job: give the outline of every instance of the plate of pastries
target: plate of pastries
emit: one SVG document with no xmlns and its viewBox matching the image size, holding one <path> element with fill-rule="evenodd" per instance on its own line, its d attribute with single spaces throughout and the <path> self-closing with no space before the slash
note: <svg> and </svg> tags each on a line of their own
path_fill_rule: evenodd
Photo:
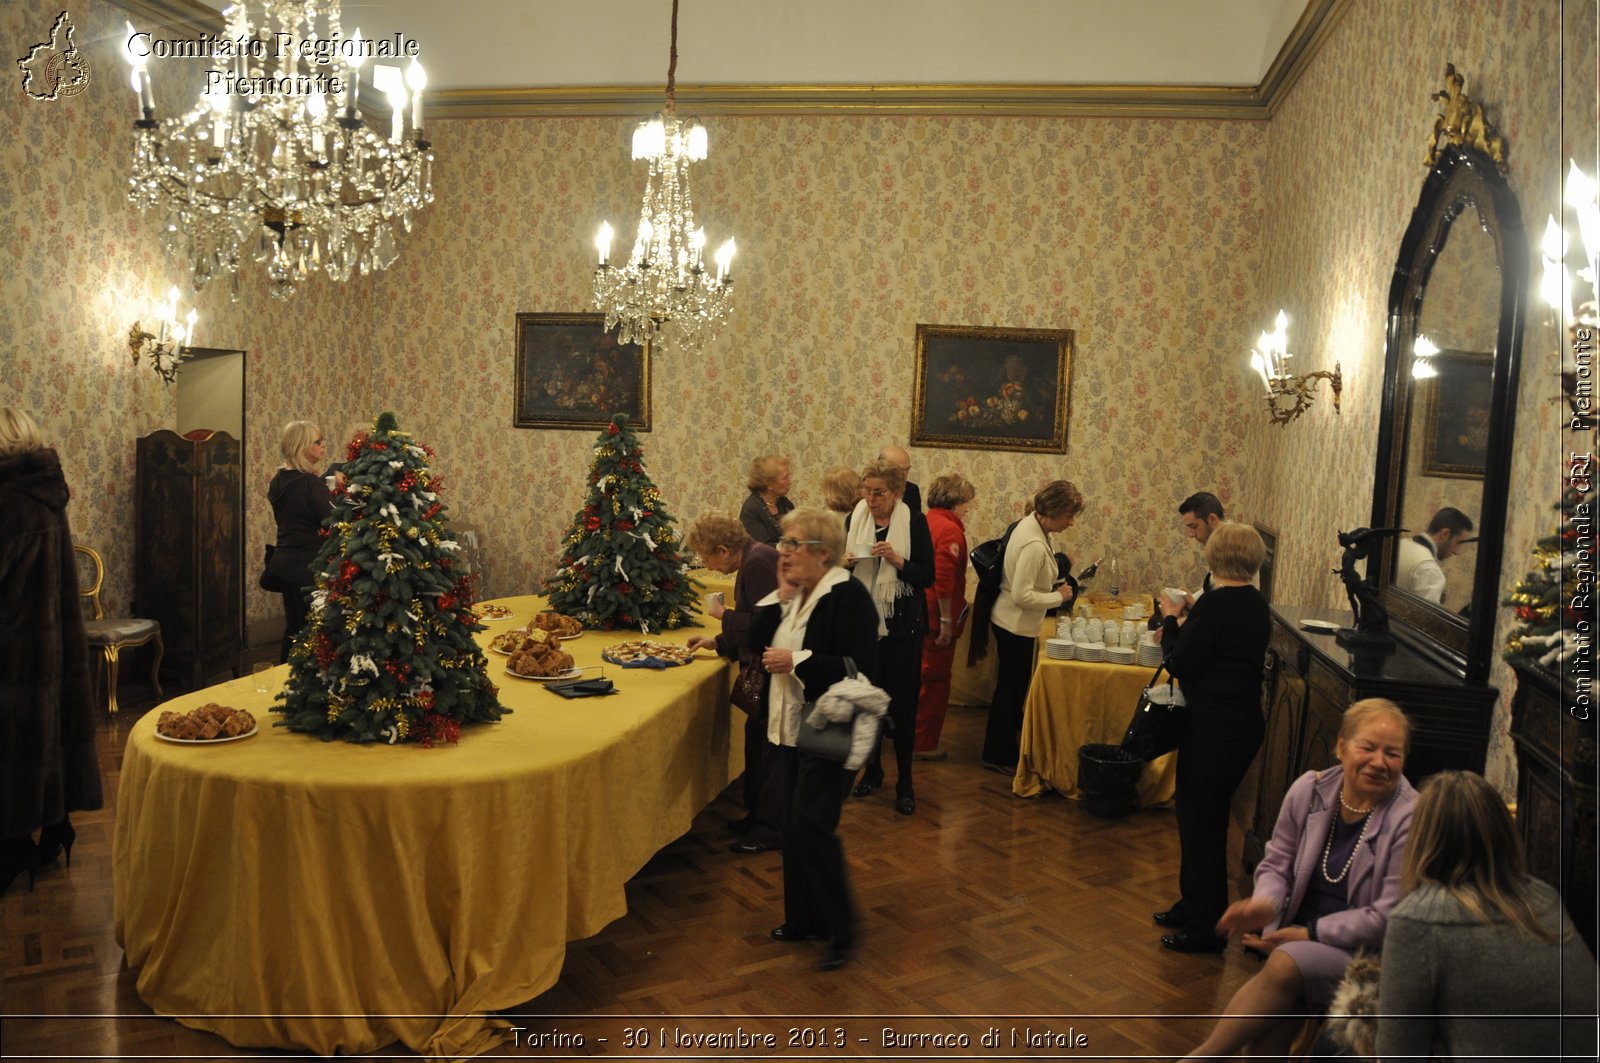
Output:
<svg viewBox="0 0 1600 1063">
<path fill-rule="evenodd" d="M 580 674 L 572 655 L 563 651 L 559 639 L 548 637 L 542 640 L 535 640 L 523 647 L 509 653 L 505 671 L 516 677 L 543 681 L 573 678 Z"/>
<path fill-rule="evenodd" d="M 582 623 L 577 619 L 552 611 L 538 613 L 529 624 L 529 628 L 541 630 L 557 636 L 568 641 L 581 637 L 584 629 Z"/>
<path fill-rule="evenodd" d="M 509 655 L 520 651 L 533 649 L 553 641 L 560 642 L 544 631 L 537 629 L 518 628 L 495 636 L 489 643 L 489 650 L 504 655 Z"/>
<path fill-rule="evenodd" d="M 208 703 L 186 713 L 169 710 L 162 713 L 156 725 L 157 739 L 177 744 L 214 744 L 247 738 L 257 733 L 257 722 L 250 712 L 213 703 Z"/>
<path fill-rule="evenodd" d="M 474 608 L 474 613 L 479 620 L 485 622 L 499 621 L 511 618 L 514 614 L 512 610 L 503 606 L 490 604 L 480 604 Z"/>
<path fill-rule="evenodd" d="M 684 646 L 649 640 L 631 640 L 616 644 L 602 651 L 602 659 L 627 667 L 644 667 L 661 668 L 684 665 L 696 658 L 696 652 Z"/>
</svg>

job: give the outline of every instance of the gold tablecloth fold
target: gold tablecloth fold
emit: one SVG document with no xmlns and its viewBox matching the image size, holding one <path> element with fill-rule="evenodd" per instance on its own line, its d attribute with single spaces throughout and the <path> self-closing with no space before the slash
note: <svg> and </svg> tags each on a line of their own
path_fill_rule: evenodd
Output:
<svg viewBox="0 0 1600 1063">
<path fill-rule="evenodd" d="M 1073 799 L 1078 796 L 1078 751 L 1081 746 L 1094 743 L 1120 744 L 1144 687 L 1148 683 L 1154 670 L 1130 665 L 1053 660 L 1040 654 L 1034 672 L 1025 709 L 1018 766 L 1012 792 L 1023 797 L 1035 797 L 1052 788 Z M 1177 757 L 1174 752 L 1147 764 L 1138 782 L 1137 799 L 1143 808 L 1166 803 L 1174 796 Z"/>
<path fill-rule="evenodd" d="M 218 745 L 182 746 L 157 740 L 152 710 L 130 732 L 119 788 L 114 845 L 115 928 L 144 1000 L 156 1011 L 245 1047 L 299 1048 L 323 1054 L 367 1052 L 397 1040 L 430 1058 L 456 1058 L 486 1051 L 500 1041 L 505 1024 L 485 1014 L 525 1002 L 556 983 L 568 941 L 590 936 L 626 912 L 624 884 L 655 852 L 690 829 L 692 819 L 741 769 L 739 742 L 729 742 L 729 665 L 713 658 L 662 671 L 605 667 L 621 694 L 570 701 L 500 671 L 505 658 L 489 653 L 490 668 L 511 713 L 497 724 L 467 728 L 457 746 L 363 747 L 287 732 L 248 676 L 164 704 L 181 712 L 211 700 L 251 710 L 260 722 L 256 737 Z M 588 632 L 566 646 L 580 665 L 598 665 L 601 650 L 630 634 Z M 489 627 L 479 641 L 526 621 L 543 603 L 532 596 L 500 600 L 518 615 Z M 657 636 L 678 643 L 704 628 Z M 276 689 L 288 671 L 270 672 Z"/>
</svg>

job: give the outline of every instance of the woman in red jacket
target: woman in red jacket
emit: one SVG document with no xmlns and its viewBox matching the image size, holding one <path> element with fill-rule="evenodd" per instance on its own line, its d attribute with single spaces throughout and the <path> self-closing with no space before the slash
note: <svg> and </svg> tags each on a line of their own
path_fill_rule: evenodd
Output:
<svg viewBox="0 0 1600 1063">
<path fill-rule="evenodd" d="M 966 607 L 967 544 L 964 518 L 975 496 L 974 484 L 959 474 L 946 474 L 935 479 L 929 488 L 927 521 L 934 545 L 935 582 L 925 591 L 930 622 L 923 647 L 920 696 L 917 709 L 914 750 L 919 759 L 938 760 L 946 755 L 939 749 L 941 729 L 948 709 L 953 661 Z"/>
</svg>

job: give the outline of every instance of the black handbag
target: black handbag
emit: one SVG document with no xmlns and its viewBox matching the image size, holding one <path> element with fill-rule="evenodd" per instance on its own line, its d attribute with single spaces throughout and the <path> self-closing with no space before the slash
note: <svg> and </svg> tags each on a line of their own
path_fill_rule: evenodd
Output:
<svg viewBox="0 0 1600 1063">
<path fill-rule="evenodd" d="M 271 563 L 275 548 L 275 544 L 269 543 L 265 544 L 263 569 L 258 579 L 258 586 L 267 591 L 277 593 L 283 593 L 285 589 L 280 579 L 271 573 Z"/>
<path fill-rule="evenodd" d="M 742 663 L 734 681 L 730 696 L 731 703 L 749 715 L 762 715 L 765 710 L 762 694 L 764 683 L 764 671 L 759 657 L 753 657 L 749 661 Z"/>
<path fill-rule="evenodd" d="M 1121 744 L 1123 750 L 1145 760 L 1153 760 L 1177 748 L 1181 740 L 1186 720 L 1187 708 L 1182 693 L 1172 682 L 1170 676 L 1167 684 L 1158 687 L 1156 681 L 1165 667 L 1164 663 L 1155 672 L 1150 683 L 1144 689 Z"/>
<path fill-rule="evenodd" d="M 808 722 L 815 708 L 815 700 L 805 702 L 802 708 L 796 746 L 799 751 L 818 758 L 842 764 L 848 759 L 852 745 L 855 719 L 828 722 L 819 728 Z M 858 674 L 853 658 L 846 656 L 844 660 L 848 678 L 856 678 Z"/>
</svg>

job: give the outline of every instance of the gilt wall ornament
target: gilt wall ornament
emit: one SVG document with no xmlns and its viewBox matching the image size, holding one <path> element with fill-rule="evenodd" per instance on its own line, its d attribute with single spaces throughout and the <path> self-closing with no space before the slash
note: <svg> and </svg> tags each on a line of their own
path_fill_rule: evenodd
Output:
<svg viewBox="0 0 1600 1063">
<path fill-rule="evenodd" d="M 1430 97 L 1443 103 L 1443 109 L 1436 120 L 1429 142 L 1425 164 L 1431 168 L 1438 162 L 1441 152 L 1446 145 L 1474 148 L 1491 158 L 1503 174 L 1508 170 L 1505 139 L 1487 119 L 1483 107 L 1465 92 L 1463 76 L 1456 71 L 1453 63 L 1447 63 L 1444 77 L 1445 87 Z"/>
</svg>

